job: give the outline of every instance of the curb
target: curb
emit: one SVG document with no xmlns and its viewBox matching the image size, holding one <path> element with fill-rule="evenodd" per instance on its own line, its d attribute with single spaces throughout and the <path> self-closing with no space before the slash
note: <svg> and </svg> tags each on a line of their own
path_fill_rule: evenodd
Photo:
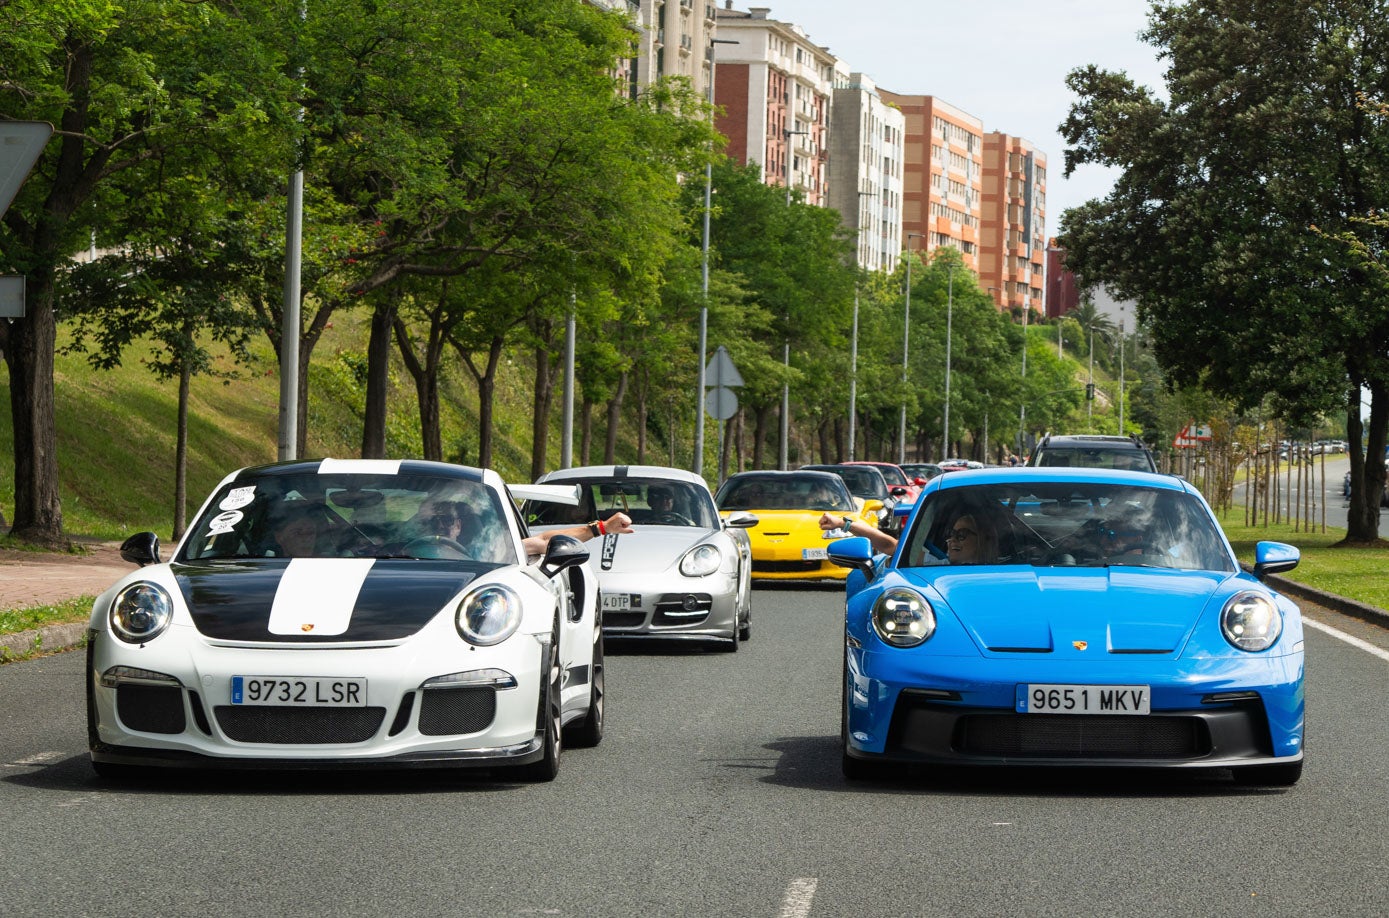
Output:
<svg viewBox="0 0 1389 918">
<path fill-rule="evenodd" d="M 1355 600 L 1332 593 L 1315 589 L 1277 575 L 1269 575 L 1266 579 L 1269 584 L 1279 591 L 1289 595 L 1377 625 L 1389 629 L 1389 611 Z"/>
<path fill-rule="evenodd" d="M 0 634 L 0 662 L 12 662 L 40 655 L 64 651 L 85 645 L 88 622 L 74 622 L 62 624 L 47 625 L 40 628 L 7 634 Z"/>
</svg>

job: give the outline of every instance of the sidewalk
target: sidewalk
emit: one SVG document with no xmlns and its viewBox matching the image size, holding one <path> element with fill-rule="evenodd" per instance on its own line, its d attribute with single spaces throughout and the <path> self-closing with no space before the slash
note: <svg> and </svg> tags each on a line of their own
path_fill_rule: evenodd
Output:
<svg viewBox="0 0 1389 918">
<path fill-rule="evenodd" d="M 63 602 L 85 595 L 98 595 L 136 567 L 120 558 L 118 542 L 82 543 L 87 550 L 85 554 L 41 553 L 0 550 L 0 609 L 15 609 Z M 48 652 L 68 649 L 81 644 L 86 630 L 86 622 L 51 625 L 35 630 L 0 635 L 0 658 L 25 654 L 38 649 Z"/>
</svg>

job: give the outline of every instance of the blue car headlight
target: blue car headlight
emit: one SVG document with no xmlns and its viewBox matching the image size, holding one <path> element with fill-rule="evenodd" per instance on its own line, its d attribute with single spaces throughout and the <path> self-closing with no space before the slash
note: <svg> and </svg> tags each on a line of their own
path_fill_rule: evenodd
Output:
<svg viewBox="0 0 1389 918">
<path fill-rule="evenodd" d="M 1261 593 L 1245 591 L 1235 595 L 1226 602 L 1221 614 L 1221 629 L 1226 640 L 1235 647 L 1244 651 L 1255 652 L 1266 650 L 1276 642 L 1282 631 L 1282 618 L 1273 601 Z"/>
<path fill-rule="evenodd" d="M 491 585 L 470 593 L 460 601 L 456 616 L 456 627 L 460 635 L 471 644 L 482 646 L 494 645 L 505 640 L 515 633 L 522 619 L 522 604 L 519 596 L 509 588 L 499 585 Z"/>
<path fill-rule="evenodd" d="M 685 554 L 680 563 L 679 568 L 681 574 L 691 577 L 697 577 L 706 576 L 715 572 L 719 569 L 721 558 L 721 553 L 717 547 L 707 544 L 702 544 L 694 548 Z"/>
<path fill-rule="evenodd" d="M 932 607 L 924 597 L 914 591 L 903 588 L 892 588 L 880 595 L 872 608 L 871 619 L 875 632 L 888 644 L 899 647 L 911 647 L 919 645 L 931 637 L 936 627 L 936 619 Z"/>
<path fill-rule="evenodd" d="M 117 594 L 108 611 L 108 620 L 112 631 L 120 640 L 134 644 L 146 643 L 165 631 L 173 618 L 173 605 L 169 594 L 159 585 L 148 582 L 137 582 L 126 587 Z"/>
</svg>

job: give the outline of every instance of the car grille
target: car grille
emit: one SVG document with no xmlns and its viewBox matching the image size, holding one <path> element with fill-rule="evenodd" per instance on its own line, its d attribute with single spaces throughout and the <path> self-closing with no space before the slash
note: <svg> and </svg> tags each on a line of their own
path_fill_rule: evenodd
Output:
<svg viewBox="0 0 1389 918">
<path fill-rule="evenodd" d="M 752 567 L 752 573 L 811 573 L 818 572 L 822 566 L 822 562 L 818 560 L 802 561 L 760 561 L 754 560 Z"/>
<path fill-rule="evenodd" d="M 656 626 L 670 626 L 698 624 L 706 619 L 712 607 L 712 597 L 708 594 L 700 593 L 692 594 L 678 593 L 676 594 L 663 594 L 656 603 L 652 624 Z M 686 598 L 691 598 L 691 608 L 687 609 Z"/>
<path fill-rule="evenodd" d="M 484 686 L 464 686 L 466 687 L 430 689 L 423 692 L 419 720 L 419 730 L 421 734 L 433 736 L 475 733 L 486 729 L 494 720 L 496 708 L 496 689 Z"/>
<path fill-rule="evenodd" d="M 962 716 L 957 723 L 953 744 L 957 751 L 965 754 L 1057 758 L 1188 758 L 1207 754 L 1210 750 L 1210 738 L 1204 722 L 1197 718 L 1177 716 L 1148 716 L 1144 717 L 984 714 Z"/>
<path fill-rule="evenodd" d="M 284 707 L 223 705 L 213 710 L 220 729 L 231 739 L 239 742 L 300 745 L 358 743 L 372 738 L 380 728 L 386 713 L 385 707 L 344 708 L 340 707 Z"/>
<path fill-rule="evenodd" d="M 177 686 L 160 686 L 140 684 L 120 684 L 116 692 L 117 713 L 121 722 L 129 729 L 142 732 L 165 734 L 177 734 L 185 731 L 186 721 L 182 688 Z"/>
<path fill-rule="evenodd" d="M 603 628 L 634 628 L 639 627 L 645 623 L 646 615 L 645 611 L 604 611 L 602 618 Z"/>
</svg>

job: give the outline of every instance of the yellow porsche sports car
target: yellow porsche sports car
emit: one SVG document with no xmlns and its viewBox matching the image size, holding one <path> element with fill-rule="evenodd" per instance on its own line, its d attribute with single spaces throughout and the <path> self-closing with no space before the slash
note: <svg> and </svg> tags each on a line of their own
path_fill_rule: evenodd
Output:
<svg viewBox="0 0 1389 918">
<path fill-rule="evenodd" d="M 721 516 L 726 518 L 730 513 L 748 511 L 758 518 L 757 524 L 747 529 L 752 551 L 752 576 L 754 580 L 845 580 L 848 570 L 827 560 L 827 547 L 832 540 L 848 535 L 842 530 L 822 530 L 818 522 L 825 512 L 878 526 L 882 502 L 871 500 L 860 506 L 837 474 L 820 471 L 770 471 L 741 472 L 726 479 L 714 497 Z"/>
</svg>

